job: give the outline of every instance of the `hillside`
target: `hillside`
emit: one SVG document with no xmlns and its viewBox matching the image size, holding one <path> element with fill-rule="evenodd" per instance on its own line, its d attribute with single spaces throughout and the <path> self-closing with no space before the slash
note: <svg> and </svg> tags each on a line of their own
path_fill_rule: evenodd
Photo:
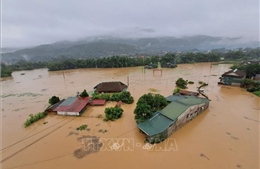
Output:
<svg viewBox="0 0 260 169">
<path fill-rule="evenodd" d="M 48 61 L 62 57 L 65 57 L 77 59 L 82 58 L 101 57 L 105 57 L 119 55 L 126 55 L 131 56 L 135 55 L 146 54 L 150 55 L 155 54 L 166 52 L 174 52 L 197 51 L 205 51 L 218 48 L 227 48 L 229 49 L 243 47 L 258 47 L 259 42 L 244 42 L 239 38 L 235 38 L 215 37 L 203 35 L 198 35 L 196 36 L 188 36 L 179 38 L 175 37 L 158 37 L 136 38 L 123 38 L 108 36 L 91 37 L 72 42 L 73 41 L 62 41 L 51 44 L 47 44 L 34 47 L 30 48 L 22 49 L 12 52 L 2 54 L 2 61 L 6 63 L 14 63 L 20 60 L 39 61 Z"/>
</svg>

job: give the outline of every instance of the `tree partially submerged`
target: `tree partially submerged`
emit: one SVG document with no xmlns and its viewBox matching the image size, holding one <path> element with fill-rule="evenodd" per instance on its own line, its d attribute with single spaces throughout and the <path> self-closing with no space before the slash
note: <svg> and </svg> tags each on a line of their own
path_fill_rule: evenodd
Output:
<svg viewBox="0 0 260 169">
<path fill-rule="evenodd" d="M 115 93 L 111 94 L 111 95 L 107 93 L 101 93 L 103 94 L 95 93 L 92 95 L 92 99 L 103 99 L 109 101 L 122 101 L 124 103 L 128 104 L 132 104 L 134 102 L 134 98 L 132 97 L 130 92 L 126 91 L 122 91 L 124 92 Z"/>
<path fill-rule="evenodd" d="M 167 101 L 164 96 L 163 96 L 159 94 L 155 94 L 147 93 L 149 94 L 144 94 L 144 95 L 140 97 L 137 103 L 137 105 L 134 111 L 135 115 L 135 119 L 137 123 L 143 122 L 144 121 L 150 118 L 153 114 L 155 112 L 162 109 L 167 106 Z"/>
<path fill-rule="evenodd" d="M 89 95 L 86 90 L 85 88 L 84 91 L 79 95 L 82 97 L 89 97 Z"/>
<path fill-rule="evenodd" d="M 111 120 L 112 121 L 113 121 L 117 119 L 121 118 L 121 117 L 123 113 L 123 109 L 117 106 L 113 107 L 107 108 L 105 110 L 105 118 L 106 116 L 105 121 Z"/>
<path fill-rule="evenodd" d="M 178 78 L 180 79 L 177 79 L 176 83 L 175 83 L 177 87 L 184 89 L 187 88 L 187 84 L 189 83 L 182 78 Z"/>
<path fill-rule="evenodd" d="M 49 100 L 49 104 L 53 105 L 59 102 L 60 101 L 59 97 L 55 96 L 52 96 Z"/>
</svg>

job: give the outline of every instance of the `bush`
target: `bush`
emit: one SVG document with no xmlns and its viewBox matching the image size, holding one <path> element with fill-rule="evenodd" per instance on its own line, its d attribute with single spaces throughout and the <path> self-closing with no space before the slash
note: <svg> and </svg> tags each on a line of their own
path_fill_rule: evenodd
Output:
<svg viewBox="0 0 260 169">
<path fill-rule="evenodd" d="M 194 84 L 194 82 L 193 81 L 189 81 L 188 84 Z"/>
<path fill-rule="evenodd" d="M 123 109 L 117 106 L 113 107 L 107 108 L 105 110 L 105 117 L 106 117 L 105 121 L 111 120 L 112 121 L 116 120 L 117 119 L 121 118 L 121 117 L 123 113 Z"/>
<path fill-rule="evenodd" d="M 82 125 L 76 128 L 76 130 L 86 130 L 88 126 L 85 124 L 83 125 Z"/>
<path fill-rule="evenodd" d="M 187 88 L 187 83 L 188 85 L 187 81 L 183 80 L 185 79 L 180 78 L 178 79 L 177 79 L 176 83 L 175 83 L 177 87 L 184 89 Z"/>
<path fill-rule="evenodd" d="M 134 98 L 132 97 L 130 92 L 126 91 L 122 91 L 124 92 L 116 93 L 111 94 L 113 95 L 108 94 L 104 93 L 106 94 L 102 94 L 94 93 L 92 96 L 93 101 L 95 99 L 103 99 L 109 101 L 107 100 L 112 101 L 122 101 L 124 103 L 128 104 L 132 104 L 134 102 Z"/>
<path fill-rule="evenodd" d="M 173 94 L 174 95 L 180 92 L 181 88 L 178 87 L 174 89 Z"/>
<path fill-rule="evenodd" d="M 82 97 L 89 97 L 89 95 L 85 89 L 84 90 L 80 95 Z"/>
<path fill-rule="evenodd" d="M 24 127 L 28 127 L 29 126 L 33 123 L 47 116 L 47 113 L 45 112 L 40 112 L 34 115 L 32 114 L 29 115 L 29 119 L 27 119 L 24 123 Z"/>
</svg>

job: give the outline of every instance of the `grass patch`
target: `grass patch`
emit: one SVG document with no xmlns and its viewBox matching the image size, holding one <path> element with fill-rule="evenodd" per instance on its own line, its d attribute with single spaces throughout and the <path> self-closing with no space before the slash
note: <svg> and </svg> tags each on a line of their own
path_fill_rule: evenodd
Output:
<svg viewBox="0 0 260 169">
<path fill-rule="evenodd" d="M 47 116 L 47 113 L 45 112 L 40 112 L 34 115 L 32 114 L 29 115 L 29 119 L 27 119 L 24 123 L 24 127 L 28 127 L 29 126 L 35 122 Z"/>
<path fill-rule="evenodd" d="M 259 97 L 260 97 L 260 91 L 256 91 L 252 93 L 254 94 Z"/>
<path fill-rule="evenodd" d="M 85 124 L 83 125 L 82 125 L 76 128 L 76 130 L 81 130 L 79 131 L 83 130 L 86 130 L 88 126 Z"/>
<path fill-rule="evenodd" d="M 153 88 L 148 89 L 152 92 L 158 92 L 158 90 L 154 88 Z"/>
</svg>

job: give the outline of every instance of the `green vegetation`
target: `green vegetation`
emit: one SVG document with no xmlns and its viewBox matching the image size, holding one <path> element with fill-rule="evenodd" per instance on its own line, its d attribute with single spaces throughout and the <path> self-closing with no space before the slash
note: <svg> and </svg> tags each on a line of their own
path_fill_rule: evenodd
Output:
<svg viewBox="0 0 260 169">
<path fill-rule="evenodd" d="M 80 95 L 82 97 L 89 97 L 89 95 L 85 89 L 84 90 Z"/>
<path fill-rule="evenodd" d="M 241 87 L 247 89 L 248 92 L 251 92 L 256 95 L 260 97 L 260 82 L 258 81 L 253 81 L 255 80 L 245 78 L 245 80 L 244 78 L 241 82 Z"/>
<path fill-rule="evenodd" d="M 256 91 L 252 93 L 254 94 L 259 97 L 260 97 L 260 90 Z"/>
<path fill-rule="evenodd" d="M 180 54 L 174 53 L 168 53 L 164 55 L 160 56 L 133 57 L 125 56 L 117 56 L 97 58 L 76 59 L 72 59 L 62 56 L 60 56 L 54 60 L 50 60 L 45 62 L 36 62 L 34 61 L 30 62 L 23 60 L 11 65 L 1 64 L 1 77 L 5 77 L 10 76 L 13 71 L 22 70 L 29 70 L 41 68 L 47 68 L 51 71 L 71 69 L 82 68 L 107 68 L 130 67 L 139 66 L 152 65 L 152 67 L 156 67 L 157 63 L 160 62 L 163 67 L 176 67 L 176 64 L 184 63 L 207 62 L 219 62 L 223 57 L 225 61 L 219 63 L 233 63 L 239 61 L 252 59 L 256 59 L 260 57 L 260 48 L 246 48 L 244 49 L 240 49 L 236 51 L 231 50 L 229 51 L 220 49 L 212 50 L 212 52 L 202 53 L 204 52 L 184 52 Z"/>
<path fill-rule="evenodd" d="M 235 65 L 231 66 L 231 69 L 237 69 L 246 72 L 246 78 L 241 81 L 241 86 L 242 88 L 246 88 L 248 92 L 251 92 L 258 96 L 259 96 L 260 87 L 260 83 L 259 81 L 255 81 L 250 78 L 253 78 L 256 74 L 260 74 L 260 67 L 258 63 L 245 65 L 237 64 L 233 64 Z"/>
<path fill-rule="evenodd" d="M 11 76 L 12 72 L 12 69 L 10 67 L 3 63 L 1 63 L 1 77 L 7 77 Z"/>
<path fill-rule="evenodd" d="M 88 126 L 85 124 L 83 125 L 82 125 L 76 128 L 76 130 L 81 130 L 79 131 L 83 130 L 86 130 Z"/>
<path fill-rule="evenodd" d="M 49 100 L 48 104 L 49 102 L 49 104 L 53 105 L 59 102 L 60 101 L 59 97 L 55 96 L 52 96 Z"/>
<path fill-rule="evenodd" d="M 246 72 L 246 76 L 247 78 L 251 78 L 255 76 L 256 74 L 260 74 L 260 68 L 259 64 L 255 64 L 243 65 L 233 64 L 235 65 L 231 66 L 231 69 L 234 69 L 232 70 L 236 69 Z"/>
<path fill-rule="evenodd" d="M 180 79 L 177 79 L 176 83 L 175 83 L 177 87 L 184 89 L 187 88 L 187 84 L 189 83 L 182 78 L 178 78 Z"/>
<path fill-rule="evenodd" d="M 40 112 L 34 115 L 32 114 L 29 115 L 29 119 L 26 120 L 26 122 L 24 122 L 24 127 L 28 127 L 29 126 L 33 123 L 47 116 L 47 113 L 45 112 Z"/>
<path fill-rule="evenodd" d="M 188 81 L 188 84 L 194 84 L 194 82 L 192 81 Z"/>
<path fill-rule="evenodd" d="M 128 104 L 132 104 L 134 102 L 134 98 L 132 97 L 130 92 L 126 91 L 124 91 L 122 92 L 110 94 L 106 93 L 98 94 L 100 93 L 93 93 L 92 97 L 93 101 L 95 99 L 103 99 L 109 101 L 122 101 L 124 103 Z"/>
<path fill-rule="evenodd" d="M 136 122 L 139 123 L 144 121 L 152 116 L 154 112 L 155 112 L 162 109 L 167 106 L 167 101 L 164 96 L 163 96 L 159 94 L 155 94 L 147 93 L 149 94 L 144 94 L 144 95 L 140 97 L 137 103 L 137 105 L 134 111 L 135 117 Z"/>
<path fill-rule="evenodd" d="M 174 89 L 173 94 L 174 95 L 180 92 L 181 88 L 178 87 Z"/>
<path fill-rule="evenodd" d="M 113 121 L 117 119 L 121 118 L 121 117 L 123 113 L 123 109 L 117 106 L 113 107 L 107 108 L 105 110 L 105 118 L 106 116 L 105 121 L 111 120 L 112 121 Z"/>
</svg>

